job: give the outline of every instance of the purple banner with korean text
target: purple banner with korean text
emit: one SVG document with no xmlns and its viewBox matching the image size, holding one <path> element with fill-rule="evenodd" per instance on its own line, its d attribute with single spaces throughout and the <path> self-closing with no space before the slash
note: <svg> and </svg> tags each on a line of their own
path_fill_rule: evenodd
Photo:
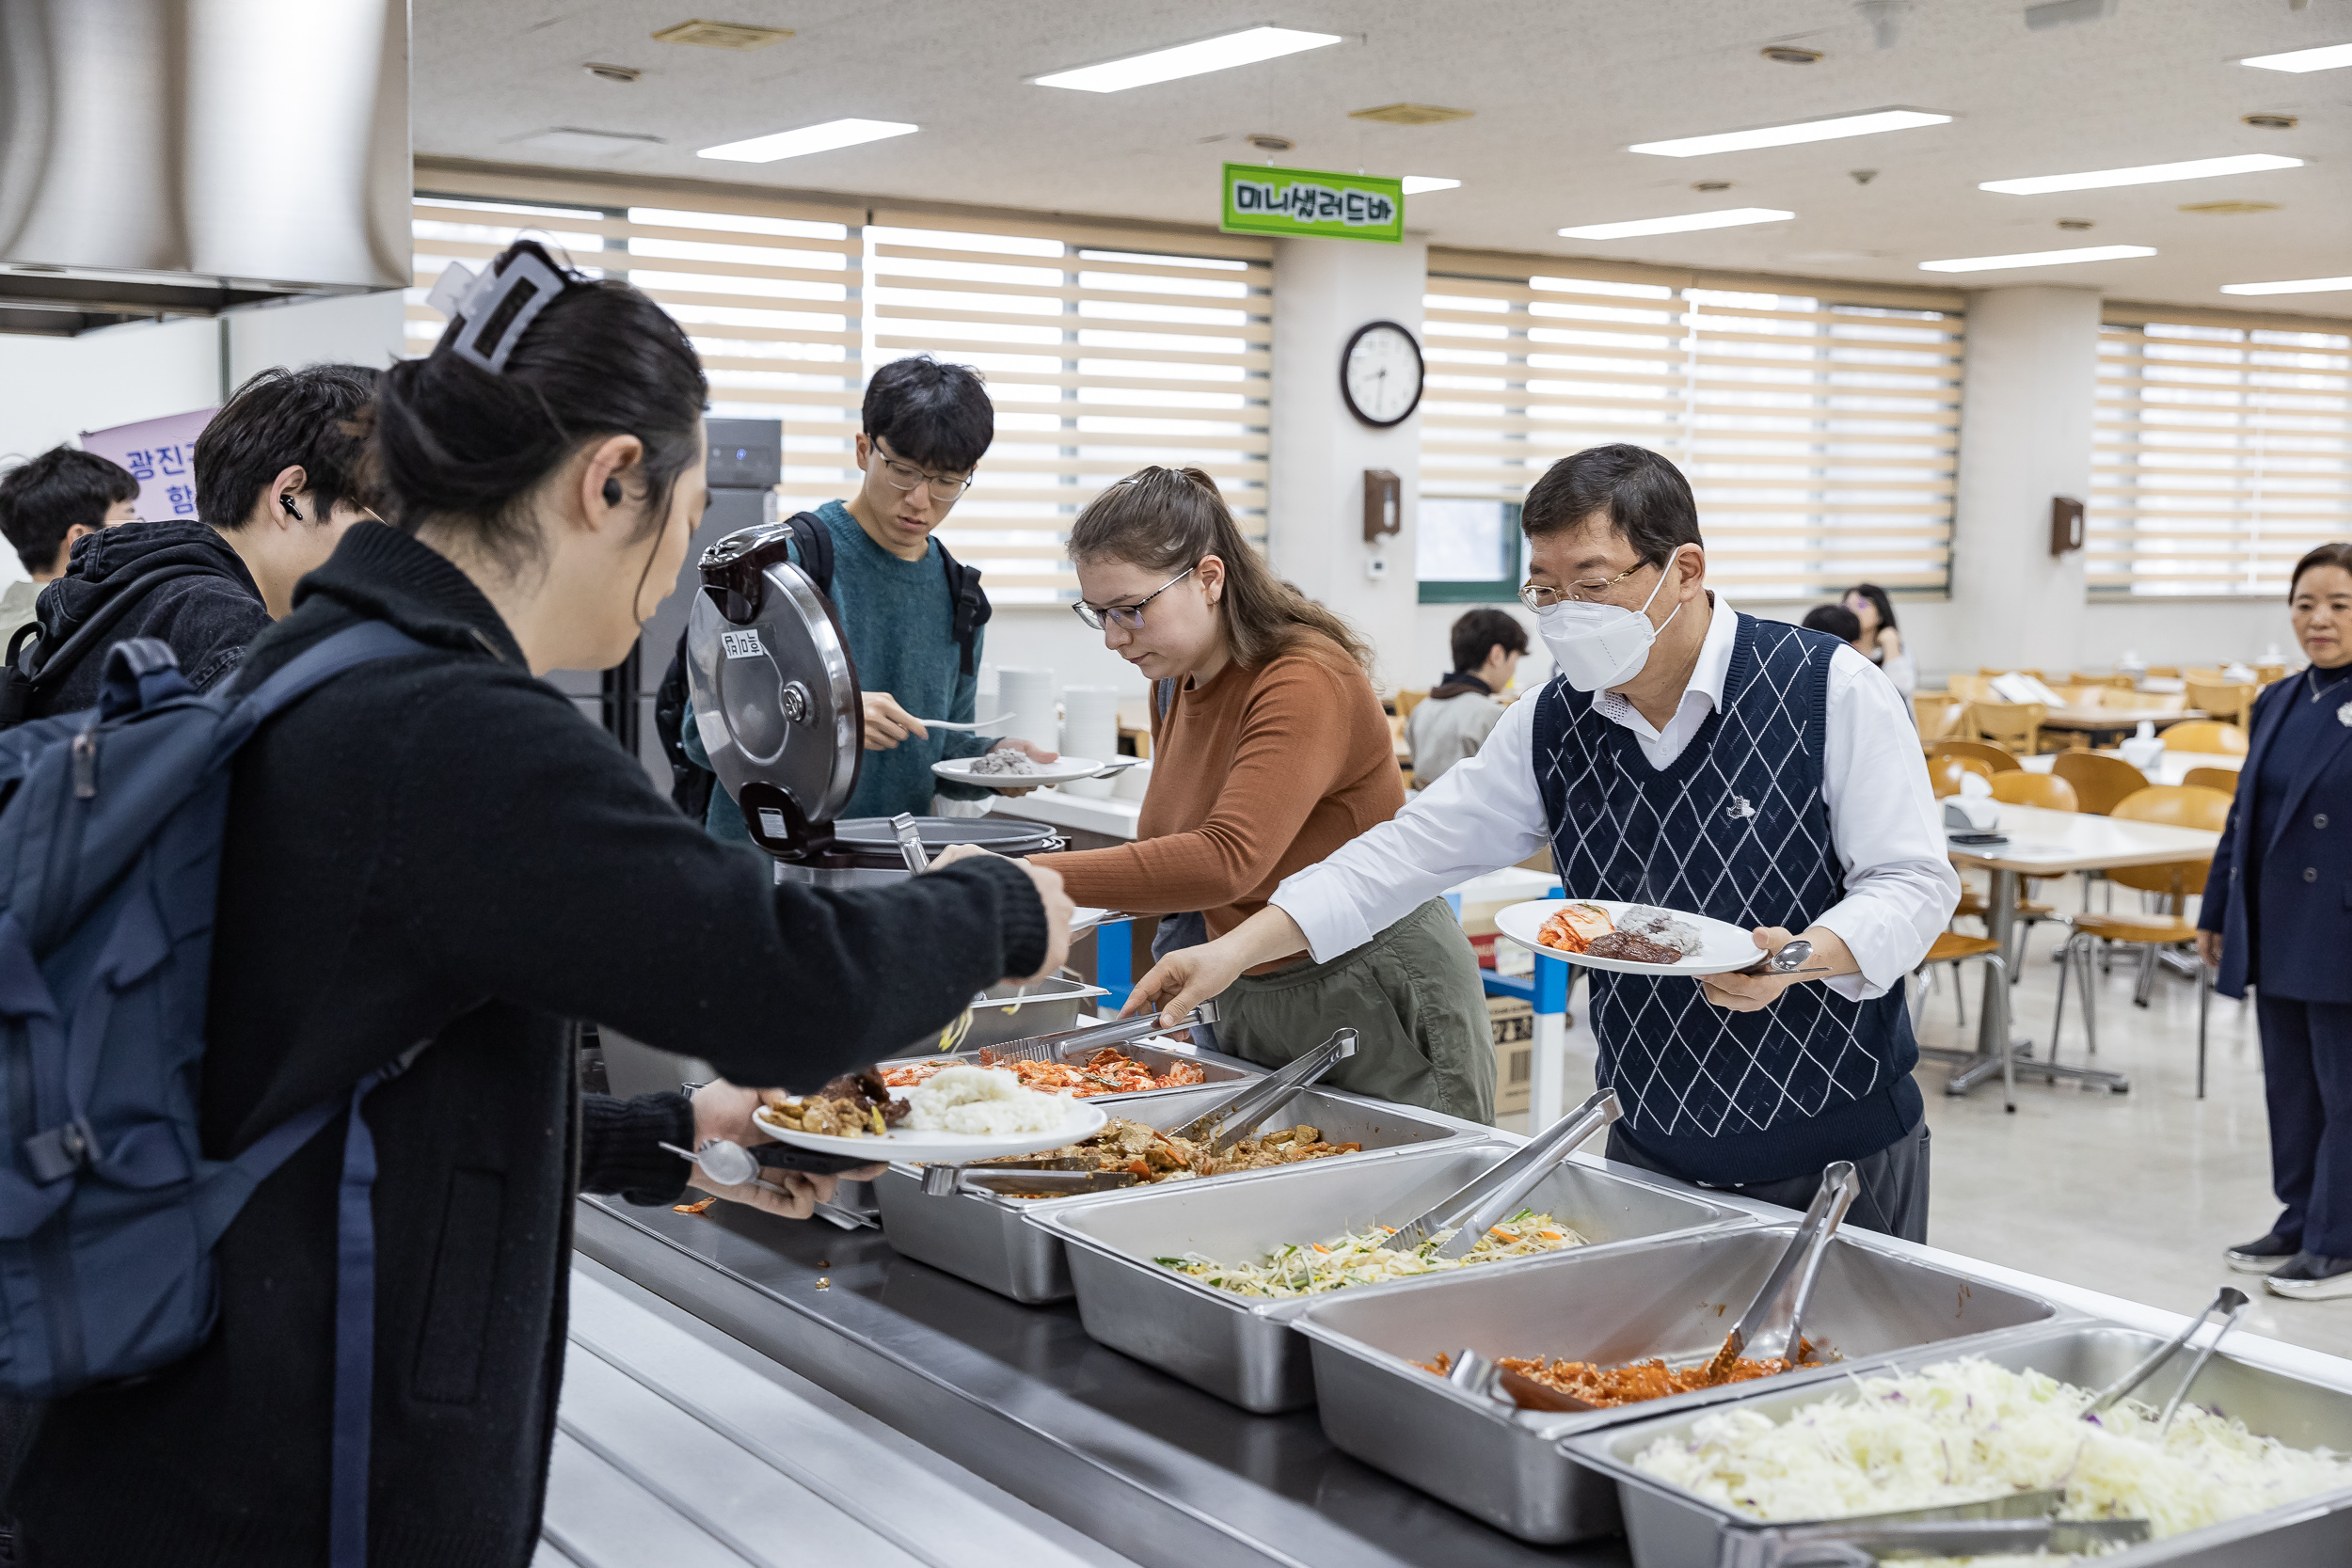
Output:
<svg viewBox="0 0 2352 1568">
<path fill-rule="evenodd" d="M 196 440 L 217 409 L 209 408 L 81 434 L 82 448 L 119 464 L 131 472 L 141 487 L 136 505 L 139 518 L 150 521 L 198 517 L 192 459 Z"/>
</svg>

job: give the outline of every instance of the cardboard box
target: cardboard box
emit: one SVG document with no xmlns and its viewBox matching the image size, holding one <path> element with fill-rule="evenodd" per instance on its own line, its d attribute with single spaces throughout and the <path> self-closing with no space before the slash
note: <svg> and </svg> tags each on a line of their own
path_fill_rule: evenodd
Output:
<svg viewBox="0 0 2352 1568">
<path fill-rule="evenodd" d="M 1486 1006 L 1496 1056 L 1497 1075 L 1495 1115 L 1525 1113 L 1530 1107 L 1532 1085 L 1532 1056 L 1534 1018 L 1532 1003 L 1518 997 L 1488 996 Z"/>
</svg>

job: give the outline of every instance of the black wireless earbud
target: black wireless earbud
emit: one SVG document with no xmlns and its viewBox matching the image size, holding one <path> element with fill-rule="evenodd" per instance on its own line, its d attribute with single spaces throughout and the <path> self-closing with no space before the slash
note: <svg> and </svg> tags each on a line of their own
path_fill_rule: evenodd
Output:
<svg viewBox="0 0 2352 1568">
<path fill-rule="evenodd" d="M 618 506 L 623 502 L 623 490 L 617 479 L 607 479 L 602 488 L 602 496 L 608 505 Z"/>
<path fill-rule="evenodd" d="M 290 517 L 298 522 L 305 520 L 290 495 L 280 495 L 280 505 Z"/>
</svg>

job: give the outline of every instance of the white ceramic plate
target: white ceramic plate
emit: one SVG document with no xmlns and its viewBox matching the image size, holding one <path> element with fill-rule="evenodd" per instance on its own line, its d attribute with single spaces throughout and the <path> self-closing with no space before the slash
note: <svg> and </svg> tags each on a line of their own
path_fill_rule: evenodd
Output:
<svg viewBox="0 0 2352 1568">
<path fill-rule="evenodd" d="M 806 1133 L 785 1128 L 763 1105 L 754 1114 L 761 1128 L 781 1142 L 820 1152 L 886 1163 L 891 1161 L 959 1163 L 1033 1153 L 1081 1141 L 1102 1130 L 1108 1120 L 1108 1112 L 1090 1101 L 1065 1100 L 1069 1111 L 1063 1123 L 1052 1132 L 992 1135 L 971 1135 L 895 1129 L 882 1137 L 850 1137 Z"/>
<path fill-rule="evenodd" d="M 1069 783 L 1090 777 L 1107 766 L 1104 762 L 1086 758 L 1065 756 L 1053 763 L 1039 765 L 1039 771 L 1023 774 L 975 774 L 972 770 L 977 757 L 959 757 L 935 763 L 932 769 L 937 776 L 962 784 L 995 789 L 1025 789 Z"/>
<path fill-rule="evenodd" d="M 1538 939 L 1541 927 L 1554 913 L 1570 904 L 1591 904 L 1607 911 L 1613 920 L 1630 905 L 1622 901 L 1563 898 L 1524 902 L 1504 907 L 1493 917 L 1499 933 L 1537 953 L 1576 965 L 1628 974 L 1699 975 L 1725 973 L 1751 965 L 1763 956 L 1749 930 L 1702 915 L 1674 911 L 1676 917 L 1697 927 L 1703 940 L 1700 951 L 1674 964 L 1650 964 L 1585 954 L 1572 954 L 1541 944 Z"/>
</svg>

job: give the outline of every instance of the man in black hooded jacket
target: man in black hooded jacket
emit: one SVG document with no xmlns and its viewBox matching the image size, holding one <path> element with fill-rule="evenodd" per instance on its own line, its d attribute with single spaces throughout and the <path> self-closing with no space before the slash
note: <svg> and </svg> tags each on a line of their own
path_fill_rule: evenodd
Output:
<svg viewBox="0 0 2352 1568">
<path fill-rule="evenodd" d="M 247 380 L 206 426 L 194 450 L 199 520 L 128 523 L 76 541 L 65 574 L 40 593 L 36 613 L 41 628 L 35 660 L 56 657 L 78 629 L 120 604 L 119 613 L 102 634 L 41 680 L 25 717 L 41 717 L 95 706 L 107 648 L 127 638 L 158 638 L 170 646 L 192 684 L 204 690 L 225 682 L 254 638 L 291 608 L 294 583 L 329 556 L 350 523 L 373 515 L 358 469 L 363 444 L 358 421 L 373 395 L 374 372 L 356 364 L 318 364 L 295 370 L 275 367 Z"/>
</svg>

